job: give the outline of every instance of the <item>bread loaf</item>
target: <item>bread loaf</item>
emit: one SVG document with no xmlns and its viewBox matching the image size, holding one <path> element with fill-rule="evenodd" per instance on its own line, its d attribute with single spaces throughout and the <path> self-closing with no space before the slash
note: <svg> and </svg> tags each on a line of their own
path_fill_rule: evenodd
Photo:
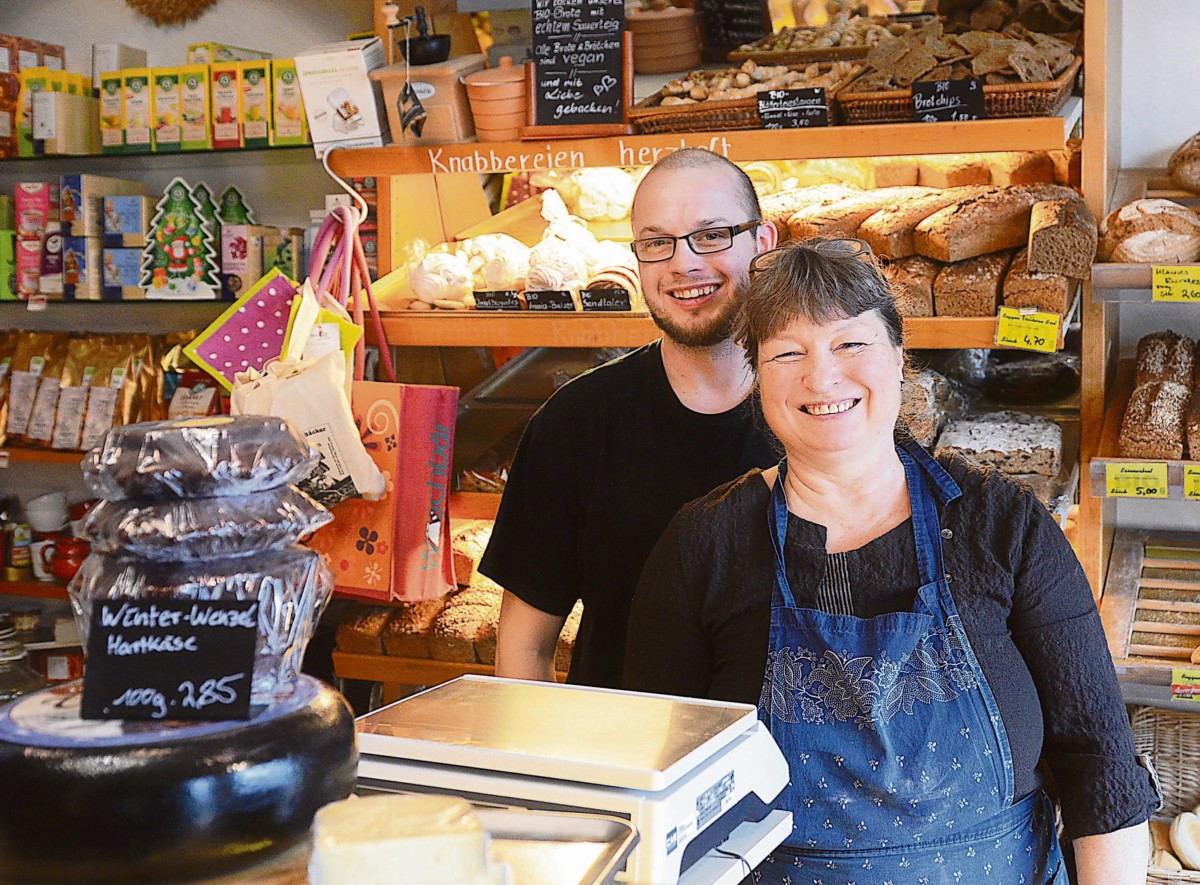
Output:
<svg viewBox="0 0 1200 885">
<path fill-rule="evenodd" d="M 1112 247 L 1111 260 L 1120 263 L 1172 265 L 1193 263 L 1200 260 L 1200 236 L 1194 234 L 1180 233 L 1168 231 L 1149 231 L 1130 235 Z"/>
<path fill-rule="evenodd" d="M 934 316 L 933 284 L 942 265 L 921 256 L 912 256 L 900 260 L 882 264 L 881 269 L 884 277 L 888 282 L 901 316 L 911 317 Z"/>
<path fill-rule="evenodd" d="M 871 181 L 871 186 L 878 188 L 901 186 L 915 186 L 919 184 L 919 170 L 917 157 L 908 156 L 895 156 L 889 157 L 873 158 L 866 160 L 872 170 Z"/>
<path fill-rule="evenodd" d="M 996 252 L 945 265 L 939 272 L 934 282 L 933 293 L 935 315 L 940 316 L 996 316 L 1003 278 L 1011 256 L 1010 252 Z"/>
<path fill-rule="evenodd" d="M 495 666 L 498 625 L 498 621 L 486 621 L 481 627 L 475 639 L 475 648 L 476 656 L 480 663 Z"/>
<path fill-rule="evenodd" d="M 1055 150 L 1050 152 L 1050 156 L 1054 169 L 1054 181 L 1058 184 L 1068 186 L 1079 186 L 1081 182 L 1081 171 L 1082 143 L 1081 139 L 1072 138 L 1067 141 L 1066 147 L 1062 150 Z"/>
<path fill-rule="evenodd" d="M 1189 460 L 1200 461 L 1200 392 L 1193 391 L 1185 417 L 1186 456 Z"/>
<path fill-rule="evenodd" d="M 1173 152 L 1168 162 L 1168 172 L 1173 183 L 1183 189 L 1200 194 L 1200 133 L 1189 138 Z"/>
<path fill-rule="evenodd" d="M 1138 200 L 1110 212 L 1100 227 L 1098 252 L 1101 259 L 1131 263 L 1190 263 L 1200 257 L 1200 215 L 1188 208 L 1168 200 L 1158 199 Z"/>
<path fill-rule="evenodd" d="M 950 263 L 1001 250 L 1018 248 L 1027 244 L 1031 208 L 1036 199 L 1023 187 L 990 190 L 980 195 L 969 197 L 932 214 L 917 225 L 914 240 L 917 252 L 930 258 Z"/>
<path fill-rule="evenodd" d="M 855 237 L 861 222 L 881 209 L 900 200 L 927 195 L 931 191 L 927 188 L 911 187 L 896 187 L 865 191 L 851 195 L 832 203 L 812 206 L 799 210 L 788 219 L 788 228 L 791 239 L 800 240 L 816 236 L 837 237 Z"/>
<path fill-rule="evenodd" d="M 1173 382 L 1191 388 L 1195 365 L 1195 344 L 1189 337 L 1180 335 L 1169 329 L 1143 336 L 1137 344 L 1135 387 L 1153 381 Z"/>
<path fill-rule="evenodd" d="M 885 259 L 900 259 L 916 254 L 915 231 L 917 225 L 935 212 L 968 198 L 982 195 L 988 191 L 982 185 L 950 188 L 900 200 L 883 207 L 860 223 L 857 235 L 871 246 L 876 255 Z"/>
<path fill-rule="evenodd" d="M 918 156 L 918 185 L 937 188 L 947 188 L 971 185 L 988 185 L 991 181 L 991 173 L 987 164 L 982 158 L 972 155 L 951 155 Z"/>
<path fill-rule="evenodd" d="M 564 673 L 569 672 L 583 611 L 583 604 L 578 600 L 568 616 L 557 640 L 554 659 L 554 667 L 557 672 Z"/>
<path fill-rule="evenodd" d="M 1030 231 L 1028 242 L 1029 268 L 1035 272 L 1060 274 L 1077 279 L 1090 279 L 1092 264 L 1096 257 L 1098 235 L 1095 221 L 1082 205 L 1075 201 L 1065 200 L 1050 200 L 1036 202 L 1031 210 Z"/>
<path fill-rule="evenodd" d="M 456 583 L 460 586 L 471 584 L 475 568 L 482 557 L 490 538 L 492 522 L 482 520 L 467 520 L 451 532 L 451 542 Z"/>
<path fill-rule="evenodd" d="M 430 640 L 430 632 L 437 617 L 444 609 L 446 602 L 445 596 L 396 605 L 382 635 L 383 650 L 385 654 L 413 658 L 427 658 L 431 657 Z"/>
<path fill-rule="evenodd" d="M 962 399 L 949 380 L 939 373 L 927 368 L 917 373 L 915 377 L 906 382 L 901 417 L 913 437 L 921 445 L 928 448 L 933 446 L 947 417 L 962 407 Z"/>
<path fill-rule="evenodd" d="M 1054 165 L 1048 153 L 1044 151 L 1016 151 L 991 153 L 983 156 L 990 171 L 991 183 L 1000 186 L 1021 185 L 1042 182 L 1051 183 L 1055 181 Z"/>
<path fill-rule="evenodd" d="M 1002 289 L 1003 302 L 1005 306 L 1017 308 L 1028 307 L 1065 316 L 1070 306 L 1076 283 L 1063 274 L 1040 273 L 1030 270 L 1028 263 L 1028 250 L 1021 250 L 1013 260 L 1005 276 Z"/>
<path fill-rule="evenodd" d="M 344 652 L 360 654 L 383 654 L 382 636 L 392 612 L 391 607 L 383 606 L 356 605 L 338 627 L 335 636 L 337 647 Z"/>
<path fill-rule="evenodd" d="M 494 611 L 487 605 L 448 605 L 435 620 L 430 639 L 431 656 L 435 659 L 460 663 L 477 663 L 475 643 L 483 625 L 494 620 Z"/>
<path fill-rule="evenodd" d="M 950 422 L 939 438 L 935 451 L 935 455 L 958 455 L 982 466 L 989 466 L 1010 474 L 1039 474 L 1045 476 L 1056 476 L 1061 469 L 1062 431 L 1058 424 L 1046 418 L 1016 412 L 1004 411 L 956 419 Z"/>
<path fill-rule="evenodd" d="M 787 220 L 796 212 L 806 207 L 831 203 L 861 191 L 857 188 L 836 184 L 823 184 L 809 187 L 795 188 L 778 192 L 761 198 L 760 203 L 763 220 L 772 222 L 776 228 L 782 241 L 789 237 Z"/>
<path fill-rule="evenodd" d="M 1122 420 L 1119 441 L 1121 457 L 1144 458 L 1182 459 L 1184 450 L 1183 420 L 1190 393 L 1187 387 L 1171 382 L 1154 381 L 1135 387 Z"/>
</svg>

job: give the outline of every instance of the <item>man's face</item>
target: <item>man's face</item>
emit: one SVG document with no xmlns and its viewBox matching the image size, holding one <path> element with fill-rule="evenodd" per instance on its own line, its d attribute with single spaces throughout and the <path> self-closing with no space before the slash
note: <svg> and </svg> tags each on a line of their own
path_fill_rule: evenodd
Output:
<svg viewBox="0 0 1200 885">
<path fill-rule="evenodd" d="M 648 308 L 655 322 L 667 337 L 684 346 L 709 347 L 728 339 L 737 310 L 737 290 L 748 282 L 748 264 L 755 254 L 774 246 L 775 232 L 769 223 L 734 236 L 732 248 L 718 252 L 697 255 L 686 241 L 677 241 L 672 259 L 656 262 L 639 262 L 639 273 Z M 632 211 L 633 236 L 638 239 L 659 235 L 680 236 L 708 228 L 734 226 L 750 220 L 732 173 L 717 166 L 660 170 L 645 177 L 637 192 Z"/>
</svg>

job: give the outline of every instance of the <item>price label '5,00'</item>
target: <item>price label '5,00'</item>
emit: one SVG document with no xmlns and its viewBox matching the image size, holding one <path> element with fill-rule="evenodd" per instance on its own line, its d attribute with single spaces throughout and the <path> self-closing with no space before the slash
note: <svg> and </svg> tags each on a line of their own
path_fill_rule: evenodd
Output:
<svg viewBox="0 0 1200 885">
<path fill-rule="evenodd" d="M 1106 492 L 1109 497 L 1164 499 L 1168 497 L 1167 463 L 1163 462 L 1106 463 Z"/>
</svg>

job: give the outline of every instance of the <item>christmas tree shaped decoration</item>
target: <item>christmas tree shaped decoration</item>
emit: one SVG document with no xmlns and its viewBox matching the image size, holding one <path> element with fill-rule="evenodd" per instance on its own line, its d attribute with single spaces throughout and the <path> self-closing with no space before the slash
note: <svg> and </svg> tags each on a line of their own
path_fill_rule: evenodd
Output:
<svg viewBox="0 0 1200 885">
<path fill-rule="evenodd" d="M 253 212 L 246 202 L 244 196 L 237 187 L 230 185 L 221 193 L 218 201 L 220 221 L 225 224 L 257 224 Z"/>
<path fill-rule="evenodd" d="M 141 284 L 145 289 L 147 298 L 201 300 L 215 298 L 215 290 L 205 281 L 208 271 L 205 265 L 205 250 L 211 248 L 212 234 L 206 230 L 200 208 L 187 183 L 181 178 L 174 178 L 167 187 L 152 219 L 146 245 L 143 250 Z"/>
<path fill-rule="evenodd" d="M 203 282 L 211 286 L 215 292 L 220 290 L 220 261 L 221 223 L 211 189 L 203 182 L 199 182 L 192 189 L 192 194 L 198 204 L 204 223 L 206 232 L 210 235 L 209 244 L 205 257 L 206 273 Z"/>
</svg>

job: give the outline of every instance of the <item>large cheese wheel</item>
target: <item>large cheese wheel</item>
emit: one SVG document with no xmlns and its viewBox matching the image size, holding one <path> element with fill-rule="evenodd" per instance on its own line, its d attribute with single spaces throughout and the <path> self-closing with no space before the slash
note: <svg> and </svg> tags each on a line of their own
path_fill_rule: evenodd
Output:
<svg viewBox="0 0 1200 885">
<path fill-rule="evenodd" d="M 291 699 L 260 710 L 248 722 L 174 722 L 88 721 L 79 719 L 80 682 L 51 688 L 21 698 L 0 711 L 0 882 L 146 883 L 208 876 L 250 865 L 305 838 L 317 808 L 350 794 L 355 782 L 357 761 L 352 713 L 336 691 L 305 675 Z"/>
</svg>

